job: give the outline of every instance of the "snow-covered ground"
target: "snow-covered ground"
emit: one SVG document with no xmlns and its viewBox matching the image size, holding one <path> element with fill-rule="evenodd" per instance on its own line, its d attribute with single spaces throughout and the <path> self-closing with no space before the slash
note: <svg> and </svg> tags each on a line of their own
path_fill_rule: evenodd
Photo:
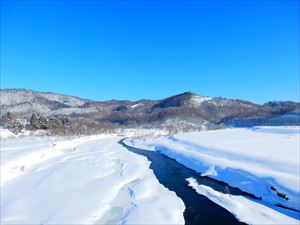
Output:
<svg viewBox="0 0 300 225">
<path fill-rule="evenodd" d="M 215 190 L 207 186 L 203 185 L 199 185 L 194 178 L 189 178 L 187 179 L 189 186 L 193 188 L 198 194 L 203 195 L 207 197 L 212 201 L 225 208 L 233 214 L 239 220 L 248 224 L 261 225 L 267 224 L 274 225 L 285 225 L 292 224 L 294 225 L 299 224 L 299 221 L 275 211 L 275 210 L 264 205 L 258 204 L 258 203 L 247 198 L 242 196 L 236 196 L 215 191 Z"/>
<path fill-rule="evenodd" d="M 9 129 L 3 129 L 1 126 L 0 128 L 0 137 L 3 138 L 17 137 L 17 135 L 16 135 L 8 130 Z"/>
<path fill-rule="evenodd" d="M 132 138 L 125 141 L 129 145 L 145 149 L 158 151 L 174 159 L 178 162 L 207 176 L 226 182 L 233 186 L 262 198 L 262 201 L 258 201 L 253 205 L 262 204 L 273 209 L 272 211 L 264 212 L 272 219 L 266 220 L 270 223 L 275 220 L 282 221 L 278 220 L 278 216 L 283 215 L 283 221 L 286 217 L 283 213 L 294 218 L 300 219 L 300 213 L 280 209 L 274 205 L 279 204 L 296 209 L 300 210 L 300 149 L 300 140 L 299 127 L 256 127 L 249 129 L 243 128 L 201 132 L 194 132 L 178 134 L 173 136 L 149 138 Z M 212 194 L 206 189 L 199 194 Z M 242 202 L 239 207 L 249 210 Z M 223 197 L 220 195 L 215 195 L 214 199 Z M 228 208 L 228 204 L 221 204 L 221 206 Z M 271 214 L 275 210 L 281 213 Z M 256 206 L 262 210 L 265 208 Z M 255 206 L 251 208 L 255 211 Z"/>
<path fill-rule="evenodd" d="M 162 186 L 149 168 L 150 162 L 145 158 L 130 152 L 117 143 L 121 139 L 116 135 L 101 135 L 88 137 L 72 138 L 34 137 L 35 136 L 17 137 L 2 129 L 1 136 L 1 224 L 130 224 L 184 224 L 183 212 L 185 208 L 183 201 L 172 192 Z"/>
<path fill-rule="evenodd" d="M 199 194 L 204 195 L 233 214 L 238 219 L 249 224 L 299 224 L 300 213 L 276 207 L 276 203 L 300 210 L 300 149 L 300 140 L 299 127 L 258 127 L 249 129 L 242 128 L 213 131 L 184 133 L 166 137 L 164 131 L 150 130 L 127 130 L 116 134 L 71 138 L 36 136 L 17 136 L 4 129 L 0 129 L 1 137 L 1 216 L 1 224 L 174 224 L 184 224 L 183 212 L 185 207 L 181 199 L 161 185 L 149 168 L 150 162 L 145 158 L 130 152 L 117 143 L 124 136 L 136 136 L 128 139 L 125 143 L 139 148 L 158 151 L 199 172 L 204 175 L 226 182 L 245 191 L 262 197 L 262 201 L 218 192 L 204 185 L 199 185 L 194 178 L 187 178 L 187 184 Z"/>
</svg>

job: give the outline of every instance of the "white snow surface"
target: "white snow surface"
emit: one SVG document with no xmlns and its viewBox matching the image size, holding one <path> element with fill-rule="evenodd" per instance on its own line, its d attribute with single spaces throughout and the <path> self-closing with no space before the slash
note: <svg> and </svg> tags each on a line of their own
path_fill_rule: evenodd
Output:
<svg viewBox="0 0 300 225">
<path fill-rule="evenodd" d="M 300 210 L 300 140 L 299 127 L 255 127 L 253 128 L 236 128 L 211 131 L 182 133 L 171 136 L 148 138 L 131 138 L 126 141 L 127 144 L 133 146 L 144 149 L 155 151 L 159 151 L 180 163 L 205 175 L 224 182 L 228 183 L 232 186 L 237 187 L 246 192 L 254 194 L 258 197 L 262 197 L 261 203 L 276 208 L 275 204 L 279 204 L 296 209 Z M 271 185 L 279 192 L 285 194 L 288 200 L 279 197 L 275 191 L 271 189 Z M 296 218 L 300 218 L 300 213 L 296 213 Z"/>
<path fill-rule="evenodd" d="M 3 138 L 8 138 L 17 137 L 17 135 L 16 135 L 7 129 L 5 129 L 1 127 L 0 128 L 0 137 Z"/>
<path fill-rule="evenodd" d="M 187 180 L 189 184 L 188 185 L 194 189 L 198 194 L 203 195 L 210 199 L 212 201 L 231 212 L 239 221 L 244 222 L 248 224 L 263 224 L 278 225 L 299 224 L 299 221 L 278 212 L 266 206 L 260 204 L 254 201 L 249 200 L 249 199 L 242 196 L 236 196 L 219 192 L 218 192 L 207 186 L 203 185 L 199 185 L 194 178 L 188 178 Z"/>
<path fill-rule="evenodd" d="M 183 201 L 159 183 L 149 168 L 150 163 L 146 158 L 130 152 L 117 143 L 121 138 L 114 135 L 101 135 L 77 138 L 27 137 L 8 138 L 9 135 L 1 130 L 1 217 L 0 224 L 140 224 L 184 224 L 183 212 L 185 208 Z"/>
<path fill-rule="evenodd" d="M 59 102 L 70 106 L 73 107 L 81 106 L 81 105 L 85 104 L 85 101 L 76 97 L 71 96 L 67 96 L 59 94 L 49 93 L 44 93 L 40 92 L 42 93 L 38 93 L 39 95 L 48 99 L 52 101 L 57 101 Z"/>
<path fill-rule="evenodd" d="M 10 105 L 28 102 L 32 101 L 35 97 L 40 96 L 45 98 L 51 101 L 56 101 L 70 106 L 75 107 L 83 105 L 86 101 L 82 99 L 76 97 L 63 95 L 61 94 L 50 93 L 40 92 L 35 92 L 28 90 L 2 90 L 1 93 L 0 98 L 2 106 L 3 105 Z"/>
<path fill-rule="evenodd" d="M 135 108 L 141 105 L 142 104 L 138 103 L 130 106 L 131 108 Z"/>
<path fill-rule="evenodd" d="M 1 109 L 1 110 L 0 114 L 3 115 L 8 112 L 20 113 L 25 112 L 35 112 L 46 113 L 44 114 L 51 112 L 51 109 L 46 106 L 37 103 L 33 104 L 28 103 L 30 102 L 24 102 L 26 103 L 21 103 L 17 105 L 11 106 L 9 108 L 5 108 Z"/>
<path fill-rule="evenodd" d="M 196 106 L 200 106 L 203 102 L 210 100 L 212 100 L 212 98 L 210 97 L 195 95 L 194 94 L 191 98 L 192 103 Z"/>
</svg>

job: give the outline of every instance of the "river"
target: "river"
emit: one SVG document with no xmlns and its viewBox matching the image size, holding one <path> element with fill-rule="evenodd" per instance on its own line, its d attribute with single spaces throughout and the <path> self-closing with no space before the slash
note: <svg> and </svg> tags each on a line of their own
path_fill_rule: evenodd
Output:
<svg viewBox="0 0 300 225">
<path fill-rule="evenodd" d="M 186 178 L 193 177 L 201 184 L 208 186 L 220 192 L 229 191 L 231 195 L 241 195 L 251 197 L 253 197 L 236 188 L 231 187 L 227 184 L 208 177 L 201 177 L 200 174 L 178 163 L 174 160 L 158 152 L 139 149 L 127 145 L 122 141 L 118 142 L 130 151 L 146 157 L 151 163 L 150 167 L 153 171 L 156 177 L 160 183 L 170 190 L 175 192 L 178 197 L 182 199 L 186 207 L 184 214 L 185 222 L 188 225 L 238 225 L 245 224 L 238 221 L 230 212 L 211 201 L 207 197 L 197 194 L 194 189 L 188 186 Z"/>
</svg>

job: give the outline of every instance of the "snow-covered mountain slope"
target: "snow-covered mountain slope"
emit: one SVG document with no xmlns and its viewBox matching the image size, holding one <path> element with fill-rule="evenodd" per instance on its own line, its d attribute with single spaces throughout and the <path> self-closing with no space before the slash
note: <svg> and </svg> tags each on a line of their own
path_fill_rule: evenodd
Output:
<svg viewBox="0 0 300 225">
<path fill-rule="evenodd" d="M 30 102 L 34 101 L 38 98 L 44 98 L 46 100 L 51 101 L 55 101 L 57 102 L 71 107 L 80 106 L 86 103 L 89 100 L 86 100 L 76 97 L 59 94 L 47 92 L 35 92 L 30 90 L 22 89 L 3 89 L 5 90 L 1 90 L 1 104 L 6 105 L 10 105 L 22 103 L 26 102 Z M 39 100 L 42 101 L 42 99 Z"/>
<path fill-rule="evenodd" d="M 212 100 L 214 98 L 202 96 L 196 95 L 192 95 L 191 99 L 190 100 L 192 103 L 193 104 L 197 107 L 201 106 L 202 103 L 208 101 L 208 100 Z"/>
<path fill-rule="evenodd" d="M 236 99 L 218 98 L 207 97 L 188 92 L 176 95 L 159 100 L 142 100 L 138 101 L 114 100 L 101 102 L 82 99 L 76 97 L 59 94 L 39 92 L 35 92 L 30 90 L 16 89 L 4 89 L 0 91 L 0 125 L 13 130 L 21 126 L 27 129 L 37 129 L 34 124 L 30 124 L 33 114 L 43 114 L 43 116 L 37 116 L 44 121 L 48 120 L 45 117 L 58 114 L 69 122 L 58 127 L 55 123 L 55 128 L 60 128 L 60 134 L 73 133 L 79 130 L 78 127 L 84 126 L 88 129 L 82 129 L 89 133 L 93 133 L 95 129 L 99 132 L 105 126 L 117 128 L 155 128 L 166 129 L 172 132 L 177 131 L 216 129 L 232 126 L 277 125 L 300 125 L 300 104 L 295 102 L 286 101 L 282 102 L 271 102 L 261 105 L 246 101 Z M 43 128 L 51 130 L 53 124 L 43 126 Z M 290 115 L 292 111 L 293 116 L 286 117 L 285 115 Z"/>
<path fill-rule="evenodd" d="M 295 209 L 300 210 L 300 154 L 299 150 L 300 144 L 300 127 L 257 127 L 252 129 L 239 128 L 214 131 L 184 133 L 166 137 L 154 138 L 128 139 L 127 144 L 146 149 L 158 151 L 174 159 L 178 162 L 201 173 L 202 176 L 209 176 L 213 178 L 227 183 L 242 190 L 262 198 L 261 204 L 263 204 L 274 209 L 278 210 L 277 204 Z M 300 220 L 300 213 L 297 212 L 292 215 Z"/>
<path fill-rule="evenodd" d="M 113 135 L 103 135 L 77 138 L 27 137 L 14 138 L 12 134 L 10 138 L 1 137 L 1 224 L 171 224 L 184 224 L 183 212 L 185 207 L 182 201 L 172 192 L 163 187 L 156 179 L 149 167 L 150 162 L 144 158 L 128 151 L 117 143 L 121 138 Z M 7 137 L 6 132 L 0 132 Z"/>
</svg>

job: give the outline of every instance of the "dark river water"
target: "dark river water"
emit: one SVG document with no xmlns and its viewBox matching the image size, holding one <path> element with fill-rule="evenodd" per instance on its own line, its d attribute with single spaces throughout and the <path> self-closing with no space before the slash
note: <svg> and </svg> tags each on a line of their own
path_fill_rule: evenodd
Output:
<svg viewBox="0 0 300 225">
<path fill-rule="evenodd" d="M 229 190 L 231 195 L 239 195 L 250 196 L 240 190 L 229 186 L 225 183 L 206 177 L 202 177 L 196 172 L 182 165 L 158 152 L 144 150 L 128 146 L 121 141 L 120 144 L 127 148 L 130 151 L 148 158 L 151 163 L 150 167 L 161 184 L 170 190 L 175 192 L 183 201 L 186 207 L 184 214 L 185 222 L 188 225 L 238 225 L 245 224 L 238 221 L 230 212 L 211 201 L 206 197 L 198 194 L 190 187 L 188 185 L 186 178 L 193 177 L 201 184 L 211 187 L 215 190 L 223 192 Z"/>
</svg>

